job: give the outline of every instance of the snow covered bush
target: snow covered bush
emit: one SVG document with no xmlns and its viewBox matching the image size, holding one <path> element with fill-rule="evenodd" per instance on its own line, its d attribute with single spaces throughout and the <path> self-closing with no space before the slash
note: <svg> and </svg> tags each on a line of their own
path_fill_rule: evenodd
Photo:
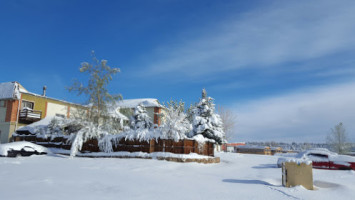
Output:
<svg viewBox="0 0 355 200">
<path fill-rule="evenodd" d="M 138 105 L 134 110 L 133 115 L 131 118 L 131 129 L 135 130 L 142 129 L 150 129 L 153 125 L 153 124 L 149 116 L 148 115 L 146 110 L 144 106 L 142 105 Z"/>
<path fill-rule="evenodd" d="M 161 137 L 165 139 L 173 139 L 174 141 L 178 141 L 187 137 L 186 134 L 190 132 L 192 128 L 191 124 L 190 123 L 187 118 L 186 114 L 184 112 L 184 104 L 181 100 L 180 102 L 175 101 L 171 101 L 167 103 L 164 121 L 161 127 L 160 128 L 161 133 Z"/>
<path fill-rule="evenodd" d="M 109 153 L 113 152 L 113 147 L 112 149 L 114 139 L 114 135 L 110 134 L 106 134 L 108 135 L 105 135 L 101 138 L 100 139 L 98 142 L 99 147 L 100 151 L 107 153 Z"/>
<path fill-rule="evenodd" d="M 75 134 L 74 132 L 69 139 L 70 141 L 71 139 L 71 151 L 70 156 L 73 157 L 77 154 L 77 152 L 81 150 L 82 148 L 83 143 L 91 139 L 96 139 L 98 140 L 104 135 L 108 133 L 102 130 L 95 124 L 91 122 L 84 122 L 84 126 Z"/>
<path fill-rule="evenodd" d="M 216 144 L 220 144 L 224 142 L 225 134 L 223 130 L 223 124 L 221 119 L 219 115 L 215 113 L 214 114 L 215 109 L 215 105 L 213 104 L 213 100 L 211 97 L 207 97 L 207 94 L 205 89 L 203 89 L 202 93 L 202 97 L 199 102 L 192 110 L 192 123 L 193 129 L 190 135 L 194 136 L 200 134 L 206 138 L 215 140 Z"/>
<path fill-rule="evenodd" d="M 157 132 L 154 130 L 153 125 L 154 125 L 151 120 L 144 106 L 143 105 L 139 105 L 134 109 L 133 114 L 131 118 L 130 129 L 125 131 L 123 134 L 124 135 L 126 140 L 134 140 L 136 139 L 140 141 L 146 140 L 146 141 L 156 137 Z"/>
<path fill-rule="evenodd" d="M 32 124 L 27 127 L 20 129 L 20 130 L 24 129 L 28 130 L 34 134 L 35 134 L 37 138 L 43 138 L 45 139 L 50 138 L 54 138 L 58 136 L 60 136 L 64 134 L 64 128 L 67 122 L 67 120 L 59 117 L 48 117 L 40 121 Z"/>
</svg>

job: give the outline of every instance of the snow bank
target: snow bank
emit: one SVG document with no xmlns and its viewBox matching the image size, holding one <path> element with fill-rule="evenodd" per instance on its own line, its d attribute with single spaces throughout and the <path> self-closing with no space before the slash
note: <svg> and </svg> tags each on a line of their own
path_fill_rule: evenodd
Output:
<svg viewBox="0 0 355 200">
<path fill-rule="evenodd" d="M 35 150 L 39 152 L 44 152 L 49 153 L 48 149 L 42 146 L 34 144 L 29 142 L 22 141 L 20 142 L 15 142 L 11 143 L 3 144 L 0 145 L 0 155 L 3 156 L 7 156 L 8 151 L 11 150 L 15 150 L 19 151 L 26 146 L 31 147 Z"/>
<path fill-rule="evenodd" d="M 22 200 L 28 200 L 49 199 L 53 200 L 74 199 L 103 199 L 107 200 L 126 199 L 137 200 L 148 199 L 167 199 L 171 200 L 194 199 L 220 199 L 224 200 L 243 199 L 285 200 L 306 199 L 354 199 L 355 183 L 355 172 L 343 170 L 313 170 L 314 183 L 317 187 L 318 183 L 331 184 L 337 187 L 319 187 L 311 192 L 299 186 L 291 188 L 282 187 L 281 178 L 281 170 L 274 167 L 277 157 L 249 154 L 220 153 L 216 154 L 221 158 L 221 164 L 205 165 L 193 163 L 184 164 L 173 162 L 160 162 L 156 160 L 130 159 L 106 159 L 102 158 L 94 159 L 87 158 L 69 159 L 65 156 L 49 157 L 51 156 L 8 159 L 0 159 L 0 165 L 1 179 L 0 183 L 1 193 L 1 199 Z"/>
<path fill-rule="evenodd" d="M 200 134 L 197 134 L 199 135 L 194 135 L 196 136 L 192 137 L 192 140 L 194 140 L 198 142 L 199 144 L 203 144 L 207 142 L 215 143 L 215 140 L 209 139 L 204 137 Z"/>
<path fill-rule="evenodd" d="M 169 158 L 190 159 L 204 159 L 215 158 L 215 157 L 200 155 L 195 153 L 185 154 L 176 154 L 168 152 L 155 152 L 151 153 L 141 152 L 133 152 L 121 151 L 119 152 L 113 152 L 109 153 L 101 152 L 96 152 L 84 153 L 78 152 L 77 151 L 76 156 L 89 157 L 117 157 L 138 158 L 150 158 L 154 159 L 163 158 Z M 68 155 L 71 153 L 70 150 L 68 150 L 52 148 L 51 152 L 59 154 L 63 154 Z"/>
</svg>

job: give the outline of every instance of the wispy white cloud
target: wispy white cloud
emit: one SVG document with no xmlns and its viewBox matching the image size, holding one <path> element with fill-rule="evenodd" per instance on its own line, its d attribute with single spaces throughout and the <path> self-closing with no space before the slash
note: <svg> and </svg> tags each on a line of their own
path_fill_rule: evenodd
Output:
<svg viewBox="0 0 355 200">
<path fill-rule="evenodd" d="M 332 127 L 338 123 L 343 122 L 350 137 L 355 141 L 355 82 L 347 84 L 335 85 L 328 87 L 315 88 L 275 97 L 263 99 L 236 106 L 236 112 L 238 115 L 238 120 L 236 140 L 243 140 L 248 141 L 252 140 L 279 141 L 303 141 L 324 142 L 326 136 Z"/>
<path fill-rule="evenodd" d="M 338 76 L 351 75 L 355 75 L 355 67 L 350 67 L 352 68 L 341 68 L 332 70 L 328 70 L 320 72 L 315 74 L 315 76 L 322 77 Z"/>
<path fill-rule="evenodd" d="M 155 74 L 177 72 L 190 76 L 202 75 L 219 71 L 238 69 L 244 67 L 267 66 L 278 65 L 287 62 L 298 62 L 330 55 L 339 52 L 354 49 L 355 43 L 355 1 L 344 1 L 340 3 L 339 1 L 277 1 L 264 7 L 255 9 L 243 14 L 234 16 L 216 25 L 211 25 L 210 32 L 201 34 L 198 38 L 189 38 L 182 41 L 178 41 L 180 45 L 167 46 L 161 47 L 157 52 L 159 59 L 155 59 L 148 67 L 148 71 Z"/>
</svg>

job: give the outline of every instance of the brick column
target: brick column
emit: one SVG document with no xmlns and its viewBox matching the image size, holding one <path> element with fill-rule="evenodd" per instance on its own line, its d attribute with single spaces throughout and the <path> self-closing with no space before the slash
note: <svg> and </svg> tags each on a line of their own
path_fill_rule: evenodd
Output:
<svg viewBox="0 0 355 200">
<path fill-rule="evenodd" d="M 154 107 L 154 124 L 157 124 L 159 127 L 161 124 L 161 120 L 159 116 L 159 115 L 161 112 L 161 108 L 157 107 Z"/>
</svg>

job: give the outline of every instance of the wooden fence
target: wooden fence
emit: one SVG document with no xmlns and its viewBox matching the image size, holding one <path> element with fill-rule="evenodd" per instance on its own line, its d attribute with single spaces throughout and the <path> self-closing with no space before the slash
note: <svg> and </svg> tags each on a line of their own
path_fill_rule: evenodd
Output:
<svg viewBox="0 0 355 200">
<path fill-rule="evenodd" d="M 129 152 L 144 152 L 148 153 L 159 152 L 168 152 L 178 154 L 187 154 L 194 153 L 202 155 L 210 156 L 214 156 L 214 143 L 208 142 L 201 144 L 194 140 L 187 139 L 176 142 L 173 140 L 158 139 L 158 140 L 153 139 L 148 141 L 128 140 L 123 138 L 118 141 L 112 141 L 112 148 L 114 152 L 126 151 Z M 67 138 L 63 137 L 47 138 L 39 138 L 35 136 L 29 135 L 22 135 L 20 136 L 15 136 L 13 141 L 26 141 L 30 142 L 47 147 L 67 149 L 68 151 L 71 147 L 71 144 L 68 145 Z M 82 147 L 81 152 L 100 152 L 97 139 L 92 139 L 85 142 Z"/>
</svg>

